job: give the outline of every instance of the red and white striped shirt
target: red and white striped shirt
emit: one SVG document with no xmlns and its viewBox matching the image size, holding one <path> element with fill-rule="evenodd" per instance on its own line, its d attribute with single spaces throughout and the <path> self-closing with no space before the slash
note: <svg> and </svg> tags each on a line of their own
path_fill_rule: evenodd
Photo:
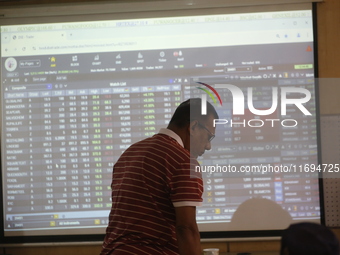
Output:
<svg viewBox="0 0 340 255">
<path fill-rule="evenodd" d="M 169 129 L 161 129 L 160 133 L 132 145 L 125 151 L 114 166 L 113 172 L 112 191 L 112 207 L 109 217 L 109 224 L 107 228 L 101 255 L 112 254 L 116 255 L 123 254 L 173 254 L 178 254 L 178 249 L 175 228 L 175 207 L 182 206 L 200 206 L 202 201 L 203 185 L 201 177 L 195 173 L 195 168 L 198 164 L 197 160 L 190 157 L 190 152 L 184 148 L 180 137 Z"/>
</svg>

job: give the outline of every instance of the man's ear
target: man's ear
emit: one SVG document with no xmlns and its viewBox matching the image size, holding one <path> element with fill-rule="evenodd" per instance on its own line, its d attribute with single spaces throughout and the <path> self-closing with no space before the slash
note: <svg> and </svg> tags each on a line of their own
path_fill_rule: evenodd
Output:
<svg viewBox="0 0 340 255">
<path fill-rule="evenodd" d="M 189 134 L 191 135 L 196 131 L 198 126 L 198 121 L 196 120 L 192 120 L 194 121 L 190 121 L 188 128 Z"/>
</svg>

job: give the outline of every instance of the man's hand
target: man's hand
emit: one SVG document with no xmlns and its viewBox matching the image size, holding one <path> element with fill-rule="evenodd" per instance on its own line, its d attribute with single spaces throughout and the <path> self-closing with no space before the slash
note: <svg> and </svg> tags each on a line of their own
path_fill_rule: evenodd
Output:
<svg viewBox="0 0 340 255">
<path fill-rule="evenodd" d="M 175 207 L 176 219 L 176 231 L 178 243 L 179 251 L 180 255 L 201 255 L 200 237 L 199 232 L 196 221 L 196 207 L 192 206 L 184 206 L 182 207 Z"/>
</svg>

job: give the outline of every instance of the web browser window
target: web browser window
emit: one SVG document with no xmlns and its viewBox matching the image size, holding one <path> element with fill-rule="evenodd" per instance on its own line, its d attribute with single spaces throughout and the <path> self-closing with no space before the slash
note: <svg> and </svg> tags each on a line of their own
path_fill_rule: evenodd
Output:
<svg viewBox="0 0 340 255">
<path fill-rule="evenodd" d="M 205 187 L 203 207 L 197 209 L 197 218 L 201 231 L 222 231 L 243 229 L 230 225 L 233 215 L 240 204 L 253 197 L 268 198 L 290 214 L 293 220 L 320 220 L 320 210 L 318 181 L 314 174 L 301 170 L 305 164 L 317 164 L 318 148 L 317 144 L 314 73 L 314 55 L 312 12 L 308 10 L 268 12 L 104 21 L 1 26 L 1 91 L 2 131 L 1 135 L 4 231 L 5 236 L 53 234 L 77 234 L 88 228 L 94 233 L 104 233 L 110 208 L 112 166 L 123 151 L 133 143 L 154 134 L 167 125 L 175 108 L 183 101 L 191 97 L 203 97 L 199 82 L 214 86 L 221 97 L 223 106 L 208 96 L 207 100 L 215 105 L 220 117 L 216 130 L 216 137 L 212 142 L 213 149 L 200 159 Z M 294 104 L 287 105 L 287 115 L 281 116 L 280 105 L 271 113 L 261 117 L 255 112 L 271 108 L 274 98 L 280 100 L 283 87 L 306 88 L 311 94 L 311 99 L 304 106 L 312 116 L 307 116 Z M 228 88 L 218 88 L 217 84 L 233 84 L 247 95 L 249 86 L 253 88 L 253 109 L 245 97 L 244 116 L 233 115 L 233 96 Z M 218 166 L 249 170 L 229 177 L 217 172 Z M 290 172 L 274 172 L 266 176 L 263 171 L 269 165 L 283 168 L 290 164 Z M 259 172 L 250 172 L 250 167 L 262 165 Z M 209 165 L 211 170 L 204 170 Z M 280 228 L 274 225 L 271 229 Z"/>
</svg>

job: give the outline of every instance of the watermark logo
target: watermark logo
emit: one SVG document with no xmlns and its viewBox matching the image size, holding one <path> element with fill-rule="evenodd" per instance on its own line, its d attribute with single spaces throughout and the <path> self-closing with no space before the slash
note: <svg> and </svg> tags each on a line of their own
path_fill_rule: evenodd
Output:
<svg viewBox="0 0 340 255">
<path fill-rule="evenodd" d="M 295 105 L 305 116 L 312 115 L 306 108 L 303 104 L 308 102 L 311 98 L 311 92 L 305 88 L 289 87 L 280 87 L 280 96 L 279 96 L 278 87 L 272 87 L 272 106 L 268 109 L 255 109 L 253 101 L 253 88 L 248 86 L 247 91 L 247 102 L 248 110 L 253 114 L 259 116 L 267 116 L 273 114 L 277 110 L 278 106 L 278 99 L 280 97 L 281 109 L 281 116 L 287 115 L 287 105 Z M 215 89 L 216 88 L 220 88 L 227 89 L 231 92 L 232 98 L 233 115 L 245 115 L 245 96 L 242 90 L 238 87 L 234 85 L 230 84 L 215 84 L 215 88 L 207 84 L 198 82 L 198 83 L 203 85 L 207 87 L 212 91 L 213 91 L 219 100 L 222 107 L 222 101 L 219 95 Z M 206 94 L 208 94 L 216 104 L 216 101 L 211 92 L 204 88 L 196 87 L 206 92 L 207 93 L 201 95 L 202 100 L 202 104 L 201 115 L 207 115 L 206 109 L 207 99 Z M 286 127 L 294 127 L 297 125 L 297 121 L 293 119 L 289 119 L 285 120 L 281 120 L 282 125 Z M 251 127 L 260 127 L 264 125 L 264 121 L 256 119 L 247 122 L 258 122 L 257 125 L 248 124 Z M 223 119 L 214 119 L 214 126 L 217 124 L 227 124 L 229 120 Z M 271 122 L 273 128 L 275 121 L 280 121 L 279 119 L 267 119 L 265 120 Z M 296 98 L 289 98 L 288 95 L 293 93 L 300 96 Z M 282 123 L 287 121 L 294 122 L 294 125 L 288 125 L 282 124 Z M 243 122 L 237 124 L 245 124 L 245 119 Z"/>
<path fill-rule="evenodd" d="M 196 82 L 199 84 L 203 85 L 208 88 L 196 87 L 197 88 L 205 92 L 206 94 L 203 94 L 201 95 L 202 99 L 201 109 L 202 115 L 206 115 L 207 113 L 207 106 L 206 108 L 207 102 L 206 104 L 207 100 L 206 93 L 207 95 L 208 94 L 216 106 L 217 104 L 217 103 L 216 99 L 212 93 L 208 90 L 209 89 L 215 94 L 218 99 L 221 106 L 222 106 L 222 101 L 220 96 L 216 90 L 210 85 L 200 82 Z"/>
</svg>

